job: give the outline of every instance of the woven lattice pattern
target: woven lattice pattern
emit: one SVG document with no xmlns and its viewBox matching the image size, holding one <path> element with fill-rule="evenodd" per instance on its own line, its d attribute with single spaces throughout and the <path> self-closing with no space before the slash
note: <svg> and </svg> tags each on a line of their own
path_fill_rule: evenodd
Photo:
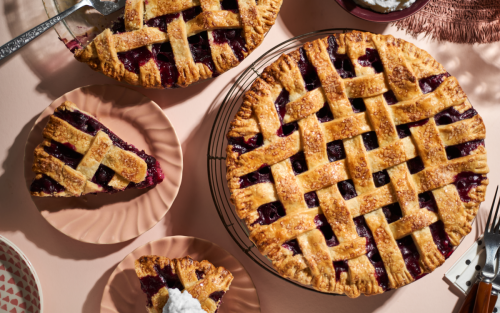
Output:
<svg viewBox="0 0 500 313">
<path fill-rule="evenodd" d="M 375 294 L 406 285 L 441 265 L 470 230 L 488 183 L 485 175 L 488 171 L 484 146 L 485 128 L 481 118 L 469 103 L 456 78 L 448 74 L 442 66 L 424 51 L 407 42 L 389 36 L 353 32 L 335 35 L 308 43 L 298 50 L 282 57 L 267 68 L 245 95 L 242 106 L 232 123 L 228 134 L 227 175 L 232 201 L 240 218 L 244 219 L 250 231 L 250 237 L 261 253 L 269 257 L 280 274 L 325 292 L 343 293 L 356 298 L 360 293 Z"/>
<path fill-rule="evenodd" d="M 130 0 L 126 2 L 124 17 L 112 29 L 107 29 L 96 37 L 86 48 L 75 51 L 75 56 L 78 60 L 89 64 L 92 68 L 118 80 L 150 88 L 162 88 L 185 87 L 200 80 L 214 77 L 236 66 L 261 43 L 265 35 L 274 22 L 281 6 L 282 0 L 147 0 Z"/>
</svg>

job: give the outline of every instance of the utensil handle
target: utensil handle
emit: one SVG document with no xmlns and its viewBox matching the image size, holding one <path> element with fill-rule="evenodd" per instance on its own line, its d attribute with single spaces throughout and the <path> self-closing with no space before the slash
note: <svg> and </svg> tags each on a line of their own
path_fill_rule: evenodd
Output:
<svg viewBox="0 0 500 313">
<path fill-rule="evenodd" d="M 492 313 L 495 307 L 497 301 L 498 295 L 491 295 L 489 303 L 488 313 Z"/>
<path fill-rule="evenodd" d="M 478 287 L 478 283 L 475 283 L 471 288 L 464 301 L 459 311 L 459 313 L 472 313 L 477 293 Z"/>
<path fill-rule="evenodd" d="M 1 60 L 13 53 L 25 45 L 30 42 L 62 20 L 82 7 L 90 4 L 89 0 L 83 0 L 72 7 L 61 13 L 53 17 L 37 26 L 13 39 L 4 45 L 0 46 L 0 60 Z"/>
<path fill-rule="evenodd" d="M 486 283 L 481 281 L 479 284 L 475 302 L 474 307 L 474 313 L 486 313 L 488 312 L 489 304 L 490 296 L 491 298 L 492 284 L 490 283 Z"/>
</svg>

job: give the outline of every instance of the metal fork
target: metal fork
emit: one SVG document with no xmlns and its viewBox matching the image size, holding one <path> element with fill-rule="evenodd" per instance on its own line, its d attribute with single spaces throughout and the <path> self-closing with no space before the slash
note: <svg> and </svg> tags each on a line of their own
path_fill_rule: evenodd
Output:
<svg viewBox="0 0 500 313">
<path fill-rule="evenodd" d="M 89 6 L 94 8 L 103 15 L 108 15 L 124 7 L 126 0 L 117 0 L 116 2 L 95 0 L 83 0 L 72 7 L 37 26 L 17 37 L 0 47 L 0 60 L 8 56 L 22 47 L 68 16 L 84 6 Z"/>
</svg>

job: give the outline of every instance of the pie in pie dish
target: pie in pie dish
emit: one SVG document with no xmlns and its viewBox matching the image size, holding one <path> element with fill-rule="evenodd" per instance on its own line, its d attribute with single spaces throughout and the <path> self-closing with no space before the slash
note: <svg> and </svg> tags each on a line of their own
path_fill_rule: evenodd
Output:
<svg viewBox="0 0 500 313">
<path fill-rule="evenodd" d="M 124 15 L 113 27 L 105 30 L 84 48 L 75 50 L 75 58 L 90 65 L 94 69 L 114 79 L 147 88 L 167 88 L 184 87 L 201 80 L 217 76 L 236 66 L 255 49 L 259 46 L 267 32 L 274 23 L 283 0 L 127 0 Z"/>
<path fill-rule="evenodd" d="M 377 294 L 409 284 L 441 266 L 471 229 L 471 224 L 485 195 L 488 169 L 484 144 L 485 126 L 481 118 L 472 107 L 457 80 L 426 52 L 403 40 L 388 36 L 355 31 L 350 33 L 333 35 L 307 43 L 297 50 L 280 58 L 264 70 L 244 96 L 242 105 L 231 124 L 228 134 L 227 159 L 227 179 L 237 214 L 245 221 L 250 233 L 249 237 L 263 255 L 270 259 L 278 272 L 283 276 L 323 292 L 345 294 L 352 297 Z"/>
<path fill-rule="evenodd" d="M 79 109 L 73 102 L 66 101 L 57 108 L 53 114 L 49 116 L 49 120 L 43 131 L 44 141 L 35 148 L 32 170 L 37 174 L 30 187 L 30 191 L 33 196 L 48 197 L 75 197 L 87 194 L 100 193 L 113 193 L 130 188 L 143 188 L 152 187 L 163 181 L 164 175 L 157 160 L 134 146 L 125 142 L 101 123 L 92 115 Z"/>
<path fill-rule="evenodd" d="M 161 313 L 163 308 L 167 302 L 169 297 L 168 290 L 174 288 L 187 291 L 191 296 L 199 301 L 203 310 L 210 313 L 216 312 L 221 304 L 222 298 L 227 291 L 233 279 L 233 275 L 228 270 L 223 267 L 216 267 L 206 260 L 199 262 L 194 260 L 189 256 L 181 258 L 171 259 L 161 256 L 151 255 L 149 256 L 143 256 L 135 261 L 135 270 L 137 275 L 140 280 L 142 290 L 147 295 L 147 309 L 149 313 Z"/>
</svg>

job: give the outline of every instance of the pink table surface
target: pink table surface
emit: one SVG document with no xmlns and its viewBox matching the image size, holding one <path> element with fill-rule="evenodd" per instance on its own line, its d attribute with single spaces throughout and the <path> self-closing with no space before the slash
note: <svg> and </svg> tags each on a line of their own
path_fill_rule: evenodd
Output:
<svg viewBox="0 0 500 313">
<path fill-rule="evenodd" d="M 310 31 L 335 27 L 349 27 L 394 35 L 415 43 L 429 52 L 452 74 L 456 76 L 487 125 L 488 137 L 486 141 L 491 172 L 489 176 L 491 185 L 499 184 L 498 163 L 494 161 L 500 156 L 500 148 L 496 134 L 500 134 L 500 106 L 498 102 L 500 98 L 500 44 L 472 46 L 433 42 L 426 39 L 412 39 L 389 25 L 366 22 L 349 15 L 332 0 L 285 0 L 279 18 L 262 45 L 239 66 L 218 78 L 181 90 L 138 90 L 157 102 L 172 121 L 182 143 L 184 155 L 184 175 L 179 194 L 170 211 L 156 226 L 138 238 L 124 243 L 111 245 L 97 245 L 82 243 L 65 236 L 47 223 L 37 211 L 25 187 L 22 162 L 25 143 L 30 130 L 39 113 L 56 98 L 72 89 L 89 84 L 119 84 L 113 80 L 93 71 L 85 65 L 74 60 L 71 54 L 58 39 L 54 31 L 49 31 L 14 55 L 0 62 L 0 233 L 18 245 L 35 266 L 42 284 L 45 312 L 98 312 L 104 286 L 115 267 L 129 252 L 151 240 L 172 235 L 190 235 L 213 241 L 234 255 L 246 268 L 252 277 L 258 291 L 263 312 L 376 312 L 426 312 L 430 311 L 457 312 L 463 298 L 459 291 L 442 279 L 443 275 L 481 232 L 478 225 L 483 225 L 488 205 L 483 206 L 471 233 L 446 263 L 432 274 L 409 286 L 377 296 L 352 299 L 321 294 L 301 289 L 273 276 L 252 262 L 232 240 L 219 220 L 209 190 L 206 165 L 206 154 L 209 134 L 218 108 L 227 89 L 233 79 L 261 54 L 281 41 Z M 41 0 L 2 0 L 0 6 L 0 43 L 4 43 L 46 19 Z M 489 188 L 486 203 L 491 203 L 494 188 Z"/>
</svg>

